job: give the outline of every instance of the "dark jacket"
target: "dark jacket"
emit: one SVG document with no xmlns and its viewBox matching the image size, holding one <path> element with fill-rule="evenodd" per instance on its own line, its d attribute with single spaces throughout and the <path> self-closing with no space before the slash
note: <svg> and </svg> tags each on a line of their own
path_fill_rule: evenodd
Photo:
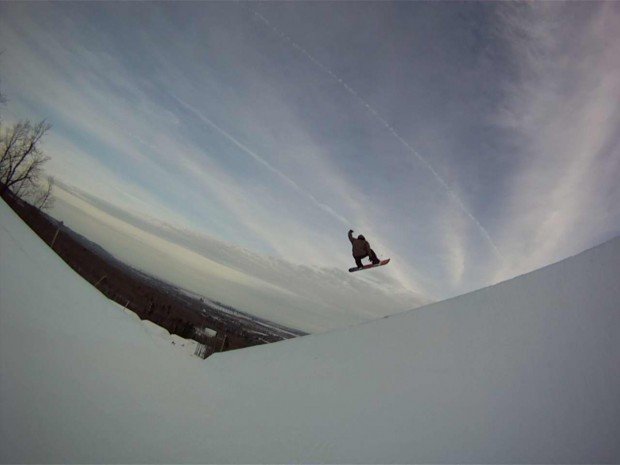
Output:
<svg viewBox="0 0 620 465">
<path fill-rule="evenodd" d="M 369 255 L 370 251 L 370 247 L 369 243 L 365 240 L 361 240 L 353 237 L 352 233 L 349 231 L 348 236 L 352 244 L 352 251 L 353 257 L 364 257 Z"/>
</svg>

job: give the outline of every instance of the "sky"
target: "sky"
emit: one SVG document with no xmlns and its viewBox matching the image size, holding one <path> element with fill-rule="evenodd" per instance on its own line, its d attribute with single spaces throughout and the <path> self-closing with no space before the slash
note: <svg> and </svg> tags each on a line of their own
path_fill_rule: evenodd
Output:
<svg viewBox="0 0 620 465">
<path fill-rule="evenodd" d="M 192 291 L 310 332 L 324 331 L 403 311 L 497 283 L 570 256 L 620 234 L 620 5 L 613 2 L 459 2 L 319 2 L 29 3 L 0 3 L 0 80 L 8 102 L 2 109 L 2 124 L 46 118 L 53 126 L 41 145 L 51 159 L 45 170 L 56 179 L 56 206 L 51 213 L 129 263 Z M 387 267 L 349 275 L 347 269 L 354 265 L 346 233 L 364 234 L 379 257 L 393 259 Z"/>
</svg>

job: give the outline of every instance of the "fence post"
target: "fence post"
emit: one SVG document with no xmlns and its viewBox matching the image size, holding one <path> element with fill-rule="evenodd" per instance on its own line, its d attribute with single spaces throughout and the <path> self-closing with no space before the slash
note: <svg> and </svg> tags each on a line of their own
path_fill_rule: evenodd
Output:
<svg viewBox="0 0 620 465">
<path fill-rule="evenodd" d="M 53 249 L 55 243 L 63 224 L 62 220 L 58 225 L 58 226 L 51 244 L 51 248 Z"/>
<path fill-rule="evenodd" d="M 223 350 L 228 337 L 227 334 L 225 334 L 223 339 L 222 342 L 219 352 L 222 352 Z"/>
<path fill-rule="evenodd" d="M 102 281 L 108 276 L 106 275 L 105 275 L 101 277 L 94 286 L 97 287 L 101 282 Z"/>
</svg>

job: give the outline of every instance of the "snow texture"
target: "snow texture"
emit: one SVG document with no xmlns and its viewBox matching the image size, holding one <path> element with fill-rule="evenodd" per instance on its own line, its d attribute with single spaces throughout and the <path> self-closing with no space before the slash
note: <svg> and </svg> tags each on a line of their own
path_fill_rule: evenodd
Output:
<svg viewBox="0 0 620 465">
<path fill-rule="evenodd" d="M 616 239 L 564 261 L 489 288 L 415 310 L 346 329 L 215 355 L 203 361 L 177 349 L 130 313 L 111 302 L 73 272 L 0 201 L 0 461 L 7 462 L 72 463 L 164 463 L 369 463 L 456 462 L 569 463 L 620 462 L 620 239 Z"/>
</svg>

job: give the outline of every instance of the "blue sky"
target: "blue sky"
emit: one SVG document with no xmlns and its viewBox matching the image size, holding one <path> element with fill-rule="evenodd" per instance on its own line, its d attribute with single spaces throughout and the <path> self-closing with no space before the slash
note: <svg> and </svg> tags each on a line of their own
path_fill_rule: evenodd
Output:
<svg viewBox="0 0 620 465">
<path fill-rule="evenodd" d="M 2 112 L 5 125 L 22 118 L 47 119 L 54 125 L 43 145 L 51 159 L 46 170 L 58 180 L 57 205 L 53 213 L 131 263 L 192 290 L 309 331 L 327 330 L 407 309 L 499 282 L 566 257 L 620 234 L 620 27 L 620 6 L 612 2 L 571 3 L 407 2 L 64 3 L 0 3 L 1 85 L 9 100 Z M 350 275 L 345 270 L 353 264 L 346 234 L 349 228 L 365 235 L 379 256 L 393 258 L 388 268 Z"/>
</svg>

